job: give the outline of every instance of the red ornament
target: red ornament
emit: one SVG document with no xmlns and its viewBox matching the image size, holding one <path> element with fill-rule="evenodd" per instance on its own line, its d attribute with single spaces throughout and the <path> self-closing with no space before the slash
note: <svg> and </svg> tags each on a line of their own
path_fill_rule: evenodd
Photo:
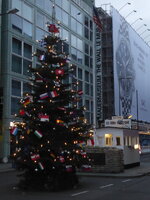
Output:
<svg viewBox="0 0 150 200">
<path fill-rule="evenodd" d="M 54 33 L 59 33 L 59 29 L 57 28 L 55 24 L 50 24 L 48 27 L 48 31 Z"/>
<path fill-rule="evenodd" d="M 25 115 L 25 110 L 21 109 L 19 112 L 19 113 L 21 116 Z"/>
<path fill-rule="evenodd" d="M 61 163 L 64 163 L 65 161 L 64 157 L 62 156 L 61 155 L 59 159 Z"/>
<path fill-rule="evenodd" d="M 64 75 L 64 69 L 56 69 L 55 72 L 56 75 Z"/>
</svg>

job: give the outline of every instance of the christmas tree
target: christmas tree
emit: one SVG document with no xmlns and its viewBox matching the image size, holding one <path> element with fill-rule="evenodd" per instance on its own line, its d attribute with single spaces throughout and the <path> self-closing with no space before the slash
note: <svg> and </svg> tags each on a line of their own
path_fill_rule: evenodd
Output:
<svg viewBox="0 0 150 200">
<path fill-rule="evenodd" d="M 46 188 L 55 190 L 56 189 L 63 189 L 75 186 L 78 182 L 76 173 L 76 169 L 89 163 L 89 159 L 86 154 L 83 148 L 90 136 L 89 133 L 90 126 L 84 116 L 85 107 L 79 107 L 78 103 L 80 100 L 83 92 L 78 89 L 78 84 L 77 80 L 70 83 L 66 83 L 66 78 L 73 75 L 73 68 L 68 58 L 63 49 L 63 44 L 65 41 L 61 40 L 59 36 L 59 29 L 53 24 L 49 24 L 48 27 L 49 31 L 49 35 L 45 37 L 39 42 L 43 44 L 44 49 L 41 54 L 35 53 L 34 54 L 41 63 L 41 66 L 37 68 L 31 67 L 29 69 L 32 74 L 32 78 L 30 80 L 32 87 L 32 92 L 24 94 L 24 96 L 20 102 L 20 109 L 17 117 L 22 120 L 14 123 L 15 125 L 10 129 L 11 135 L 11 145 L 13 149 L 12 156 L 18 170 L 21 171 L 20 178 L 21 176 L 19 186 L 23 188 L 34 188 L 39 189 Z"/>
</svg>

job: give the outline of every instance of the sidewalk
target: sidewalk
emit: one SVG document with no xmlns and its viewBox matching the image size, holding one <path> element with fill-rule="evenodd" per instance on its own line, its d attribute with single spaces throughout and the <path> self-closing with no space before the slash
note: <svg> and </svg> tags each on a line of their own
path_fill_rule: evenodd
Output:
<svg viewBox="0 0 150 200">
<path fill-rule="evenodd" d="M 100 173 L 84 172 L 78 172 L 77 175 L 80 176 L 89 176 L 102 177 L 106 177 L 123 178 L 131 178 L 143 176 L 149 174 L 150 174 L 150 162 L 141 162 L 140 166 L 134 167 L 129 169 L 125 169 L 124 172 L 118 173 Z M 15 170 L 16 169 L 12 168 L 12 164 L 10 163 L 8 163 L 6 164 L 0 163 L 0 173 L 4 172 L 15 171 Z"/>
<path fill-rule="evenodd" d="M 149 174 L 150 174 L 150 162 L 142 162 L 141 161 L 140 166 L 135 167 L 127 169 L 124 170 L 124 172 L 118 173 L 97 173 L 85 172 L 81 172 L 77 174 L 80 176 L 88 176 L 107 177 L 122 178 L 134 178 L 142 176 Z"/>
</svg>

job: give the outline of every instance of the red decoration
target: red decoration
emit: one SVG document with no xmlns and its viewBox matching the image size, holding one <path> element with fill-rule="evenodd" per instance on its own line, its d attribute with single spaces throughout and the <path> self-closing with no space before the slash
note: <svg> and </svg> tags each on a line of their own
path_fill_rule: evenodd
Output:
<svg viewBox="0 0 150 200">
<path fill-rule="evenodd" d="M 19 113 L 21 116 L 25 115 L 25 110 L 21 109 L 19 112 Z"/>
<path fill-rule="evenodd" d="M 55 72 L 56 75 L 64 75 L 64 69 L 56 69 Z"/>
<path fill-rule="evenodd" d="M 59 159 L 61 163 L 64 163 L 65 161 L 64 157 L 62 156 L 61 155 Z"/>
<path fill-rule="evenodd" d="M 48 27 L 48 31 L 54 33 L 59 33 L 59 29 L 57 28 L 55 24 L 50 24 Z"/>
<path fill-rule="evenodd" d="M 81 91 L 80 89 L 78 92 L 78 95 L 82 95 L 83 93 L 82 89 Z"/>
<path fill-rule="evenodd" d="M 31 156 L 31 160 L 35 161 L 39 159 L 40 157 L 40 155 L 38 154 L 32 154 Z"/>
</svg>

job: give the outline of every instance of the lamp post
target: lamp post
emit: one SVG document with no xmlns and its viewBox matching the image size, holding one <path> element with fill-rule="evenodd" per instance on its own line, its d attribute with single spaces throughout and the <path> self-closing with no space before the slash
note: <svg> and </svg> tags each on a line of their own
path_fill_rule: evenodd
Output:
<svg viewBox="0 0 150 200">
<path fill-rule="evenodd" d="M 133 23 L 132 21 L 131 25 L 134 25 L 137 21 L 142 20 L 144 19 L 141 18 L 136 19 Z"/>
<path fill-rule="evenodd" d="M 134 10 L 130 12 L 125 18 L 125 19 L 133 13 L 136 13 L 138 11 Z"/>
<path fill-rule="evenodd" d="M 130 5 L 132 4 L 128 2 L 122 6 L 119 10 L 119 11 L 123 9 L 126 5 Z"/>
<path fill-rule="evenodd" d="M 1 16 L 9 14 L 15 14 L 20 11 L 16 8 L 12 8 L 14 9 L 11 9 L 4 13 L 0 13 L 0 17 Z"/>
<path fill-rule="evenodd" d="M 147 26 L 148 25 L 144 24 L 142 25 L 137 29 L 136 30 L 136 31 L 140 30 L 143 26 Z"/>
</svg>

